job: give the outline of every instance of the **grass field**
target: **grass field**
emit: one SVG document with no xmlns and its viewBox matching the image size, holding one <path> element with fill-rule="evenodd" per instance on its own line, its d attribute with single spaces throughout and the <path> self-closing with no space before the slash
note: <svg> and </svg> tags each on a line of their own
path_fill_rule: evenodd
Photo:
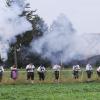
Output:
<svg viewBox="0 0 100 100">
<path fill-rule="evenodd" d="M 4 75 L 2 83 L 0 85 L 0 100 L 100 100 L 100 80 L 97 80 L 97 76 L 95 70 L 92 78 L 93 81 L 88 83 L 86 82 L 87 78 L 86 77 L 86 71 L 80 72 L 80 78 L 78 80 L 74 80 L 72 77 L 72 71 L 70 70 L 62 70 L 60 76 L 60 83 L 54 83 L 54 76 L 52 71 L 50 69 L 46 74 L 46 78 L 44 82 L 39 82 L 37 73 L 35 71 L 35 82 L 36 83 L 32 84 L 26 81 L 26 73 L 25 71 L 21 71 L 20 70 L 18 79 L 15 84 L 10 78 L 10 72 L 8 71 L 5 72 Z"/>
<path fill-rule="evenodd" d="M 100 100 L 100 84 L 98 83 L 92 82 L 94 83 L 76 83 L 56 84 L 30 84 L 24 85 L 26 84 L 20 85 L 22 84 L 18 85 L 1 85 L 0 88 L 0 100 Z"/>
</svg>

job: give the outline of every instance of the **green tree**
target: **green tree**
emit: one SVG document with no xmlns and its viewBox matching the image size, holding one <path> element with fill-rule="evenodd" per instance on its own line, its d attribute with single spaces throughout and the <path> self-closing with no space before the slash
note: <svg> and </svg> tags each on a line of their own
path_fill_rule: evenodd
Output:
<svg viewBox="0 0 100 100">
<path fill-rule="evenodd" d="M 37 54 L 29 51 L 30 45 L 31 42 L 40 37 L 47 31 L 48 31 L 48 27 L 47 24 L 45 24 L 44 20 L 37 15 L 35 14 L 36 10 L 32 11 L 34 10 L 31 10 L 30 5 L 31 4 L 28 3 L 24 4 L 23 10 L 21 14 L 18 16 L 22 17 L 25 16 L 28 21 L 32 24 L 32 30 L 26 32 L 16 36 L 16 41 L 15 43 L 11 43 L 10 46 L 10 48 L 8 54 L 8 58 L 7 63 L 10 67 L 14 62 L 14 49 L 13 49 L 16 45 L 16 48 L 18 64 L 19 67 L 24 66 L 28 63 L 30 62 L 28 61 L 33 61 L 36 65 L 40 65 L 38 64 L 43 63 L 46 65 L 50 63 L 48 60 L 45 60 L 40 57 L 41 56 Z M 11 5 L 15 2 L 18 3 L 19 6 L 23 6 L 21 5 L 25 2 L 21 0 L 6 0 L 7 5 L 8 7 L 13 6 Z"/>
<path fill-rule="evenodd" d="M 15 43 L 11 43 L 10 48 L 13 48 L 16 44 L 16 48 L 18 49 L 17 55 L 18 61 L 18 65 L 19 67 L 24 66 L 28 63 L 30 62 L 28 61 L 32 61 L 36 64 L 34 65 L 39 65 L 41 63 L 45 63 L 43 64 L 47 65 L 51 63 L 47 60 L 43 60 L 40 56 L 40 55 L 37 54 L 29 51 L 30 45 L 31 42 L 40 37 L 47 31 L 48 31 L 48 27 L 45 23 L 42 18 L 40 18 L 37 14 L 33 19 L 32 21 L 31 19 L 32 27 L 33 29 L 30 31 L 28 31 L 20 35 L 16 36 L 16 41 Z M 12 49 L 10 49 L 8 53 L 8 61 L 7 61 L 10 65 L 14 63 L 14 50 Z"/>
</svg>

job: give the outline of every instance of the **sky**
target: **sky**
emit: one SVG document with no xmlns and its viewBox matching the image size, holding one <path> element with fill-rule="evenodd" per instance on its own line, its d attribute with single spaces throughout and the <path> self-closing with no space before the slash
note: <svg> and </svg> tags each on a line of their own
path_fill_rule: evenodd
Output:
<svg viewBox="0 0 100 100">
<path fill-rule="evenodd" d="M 56 18 L 58 16 L 62 13 L 66 15 L 72 23 L 74 27 L 77 31 L 77 32 L 82 33 L 100 33 L 100 0 L 28 0 L 30 3 L 32 10 L 37 9 L 37 14 L 43 18 L 48 25 L 50 25 Z"/>
</svg>

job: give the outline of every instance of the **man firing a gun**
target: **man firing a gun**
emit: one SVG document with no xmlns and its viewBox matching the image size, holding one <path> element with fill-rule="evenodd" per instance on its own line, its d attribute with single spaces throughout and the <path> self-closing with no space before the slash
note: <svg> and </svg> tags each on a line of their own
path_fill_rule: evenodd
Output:
<svg viewBox="0 0 100 100">
<path fill-rule="evenodd" d="M 73 73 L 74 79 L 78 79 L 79 78 L 79 74 L 80 66 L 78 65 L 74 65 L 73 68 Z"/>
</svg>

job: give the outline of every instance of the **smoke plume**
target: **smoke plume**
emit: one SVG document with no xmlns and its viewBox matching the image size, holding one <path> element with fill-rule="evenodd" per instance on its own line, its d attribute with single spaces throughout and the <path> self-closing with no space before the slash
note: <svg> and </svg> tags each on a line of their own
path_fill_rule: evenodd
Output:
<svg viewBox="0 0 100 100">
<path fill-rule="evenodd" d="M 11 42 L 15 42 L 15 36 L 19 34 L 21 34 L 26 31 L 31 30 L 32 28 L 31 24 L 28 22 L 25 16 L 20 16 L 25 9 L 26 2 L 25 0 L 0 0 L 0 51 L 1 57 L 5 60 L 7 60 L 7 52 L 9 48 L 9 44 L 8 41 Z M 8 2 L 10 1 L 10 3 Z"/>
<path fill-rule="evenodd" d="M 100 49 L 99 51 L 100 46 L 99 41 L 99 34 L 95 34 L 77 33 L 77 32 L 73 27 L 72 23 L 69 20 L 65 15 L 61 14 L 55 21 L 54 20 L 48 32 L 44 33 L 43 37 L 39 38 L 38 40 L 34 41 L 31 43 L 32 51 L 34 51 L 39 54 L 41 54 L 43 58 L 49 58 L 52 62 L 53 63 L 67 63 L 73 60 L 81 60 L 86 59 L 93 56 L 98 55 L 100 54 Z"/>
</svg>

